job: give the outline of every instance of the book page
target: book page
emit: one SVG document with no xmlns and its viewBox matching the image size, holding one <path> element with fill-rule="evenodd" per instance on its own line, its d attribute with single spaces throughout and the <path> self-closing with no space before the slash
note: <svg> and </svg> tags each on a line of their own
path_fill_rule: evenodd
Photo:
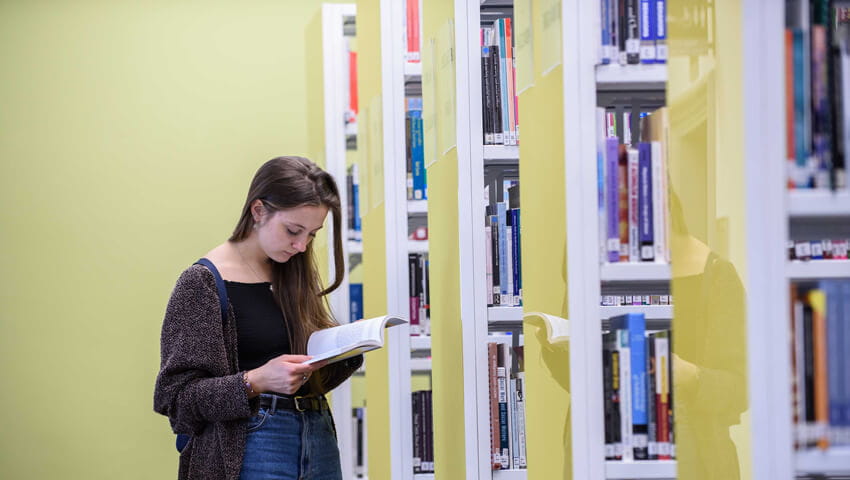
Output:
<svg viewBox="0 0 850 480">
<path fill-rule="evenodd" d="M 383 326 L 392 326 L 407 322 L 395 317 L 383 316 L 342 325 L 315 332 L 309 338 L 307 348 L 307 354 L 315 357 L 306 363 L 314 363 L 325 359 L 340 360 L 370 350 L 383 346 Z M 358 351 L 343 356 L 342 354 L 354 350 Z"/>
</svg>

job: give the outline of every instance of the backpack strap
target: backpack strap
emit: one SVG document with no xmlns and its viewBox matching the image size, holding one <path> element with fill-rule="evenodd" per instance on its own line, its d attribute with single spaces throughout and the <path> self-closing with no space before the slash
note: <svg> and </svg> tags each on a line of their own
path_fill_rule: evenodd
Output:
<svg viewBox="0 0 850 480">
<path fill-rule="evenodd" d="M 206 258 L 201 258 L 194 264 L 204 266 L 213 274 L 218 292 L 220 304 L 222 323 L 226 322 L 228 308 L 229 302 L 225 284 L 219 272 L 212 262 Z M 176 439 L 176 450 L 181 453 L 188 443 L 191 437 L 187 434 L 177 434 Z"/>
<path fill-rule="evenodd" d="M 217 287 L 221 310 L 222 322 L 226 321 L 229 302 L 225 284 L 219 272 L 212 262 L 206 258 L 200 258 L 195 264 L 204 266 L 211 271 L 215 279 L 216 287 Z"/>
</svg>

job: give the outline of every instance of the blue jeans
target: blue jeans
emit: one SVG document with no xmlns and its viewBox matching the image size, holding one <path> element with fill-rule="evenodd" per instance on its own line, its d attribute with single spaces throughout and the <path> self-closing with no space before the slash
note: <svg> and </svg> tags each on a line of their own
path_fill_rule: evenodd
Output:
<svg viewBox="0 0 850 480">
<path fill-rule="evenodd" d="M 248 434 L 242 467 L 239 480 L 342 480 L 340 460 L 333 420 L 329 411 L 309 411 L 281 410 L 271 411 L 262 408 L 257 415 L 248 420 Z"/>
</svg>

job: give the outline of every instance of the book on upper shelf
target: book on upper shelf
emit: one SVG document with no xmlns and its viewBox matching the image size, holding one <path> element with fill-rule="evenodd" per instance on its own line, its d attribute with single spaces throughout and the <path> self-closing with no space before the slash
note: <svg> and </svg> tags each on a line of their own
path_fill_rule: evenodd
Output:
<svg viewBox="0 0 850 480">
<path fill-rule="evenodd" d="M 667 39 L 666 30 L 667 0 L 598 0 L 600 8 L 601 38 L 598 53 L 599 64 L 639 65 L 664 64 L 667 60 Z"/>
<path fill-rule="evenodd" d="M 310 364 L 326 360 L 331 364 L 384 346 L 384 328 L 405 324 L 407 321 L 399 317 L 386 315 L 384 316 L 361 320 L 317 331 L 310 335 L 307 346 L 307 355 L 314 357 L 305 363 Z"/>
</svg>

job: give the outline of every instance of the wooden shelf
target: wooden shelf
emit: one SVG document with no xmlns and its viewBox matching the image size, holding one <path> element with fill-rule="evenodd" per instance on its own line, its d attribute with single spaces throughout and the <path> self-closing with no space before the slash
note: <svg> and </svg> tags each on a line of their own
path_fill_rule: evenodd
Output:
<svg viewBox="0 0 850 480">
<path fill-rule="evenodd" d="M 632 263 L 624 262 L 622 263 L 608 263 L 601 265 L 600 278 L 602 282 L 631 282 L 654 281 L 669 281 L 671 278 L 671 270 L 669 264 L 659 263 Z"/>
<path fill-rule="evenodd" d="M 792 280 L 813 280 L 835 278 L 850 278 L 850 260 L 814 260 L 810 261 L 791 261 L 786 264 L 786 273 L 788 278 Z"/>
<path fill-rule="evenodd" d="M 843 447 L 834 447 L 824 451 L 814 449 L 795 453 L 796 467 L 795 469 L 798 474 L 814 474 L 842 476 L 846 476 L 850 475 L 850 447 L 845 446 Z"/>
<path fill-rule="evenodd" d="M 667 76 L 667 66 L 663 64 L 647 64 L 631 65 L 609 64 L 607 65 L 597 65 L 596 70 L 596 76 L 597 88 L 601 90 L 662 90 L 666 88 Z"/>
<path fill-rule="evenodd" d="M 835 192 L 821 189 L 798 189 L 788 191 L 788 213 L 791 218 L 820 217 L 850 217 L 850 191 Z"/>
<path fill-rule="evenodd" d="M 649 461 L 635 461 L 631 462 L 615 461 L 606 461 L 606 479 L 664 479 L 675 480 L 676 476 L 676 460 L 651 460 Z"/>
</svg>

